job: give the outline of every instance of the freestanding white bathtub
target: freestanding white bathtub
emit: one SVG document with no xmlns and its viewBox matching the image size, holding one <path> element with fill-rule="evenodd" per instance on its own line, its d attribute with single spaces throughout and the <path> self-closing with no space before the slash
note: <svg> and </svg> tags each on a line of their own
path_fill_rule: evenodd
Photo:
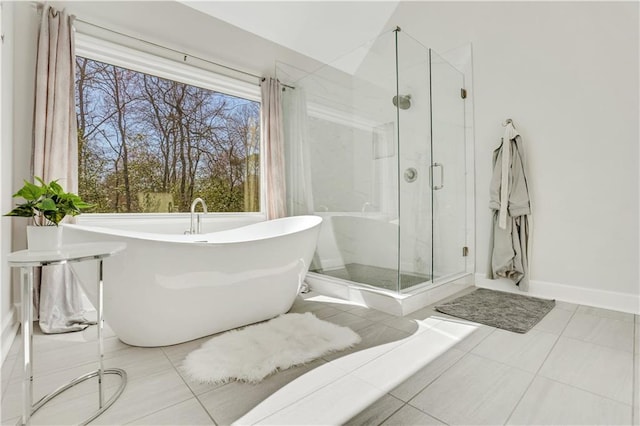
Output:
<svg viewBox="0 0 640 426">
<path fill-rule="evenodd" d="M 206 234 L 182 235 L 142 232 L 78 225 L 64 225 L 63 243 L 74 243 L 100 241 L 121 241 L 127 244 L 125 252 L 104 260 L 104 318 L 119 338 L 127 344 L 147 347 L 171 345 L 268 319 L 289 311 L 307 272 L 314 252 L 322 219 L 317 216 L 296 216 L 251 224 L 239 228 Z M 97 300 L 97 269 L 93 261 L 72 264 L 75 274 L 92 304 Z"/>
</svg>

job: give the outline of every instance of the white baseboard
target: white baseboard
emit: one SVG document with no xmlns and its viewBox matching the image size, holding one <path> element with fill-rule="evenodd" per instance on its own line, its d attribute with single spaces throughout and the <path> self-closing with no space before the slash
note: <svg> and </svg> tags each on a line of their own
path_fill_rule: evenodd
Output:
<svg viewBox="0 0 640 426">
<path fill-rule="evenodd" d="M 10 311 L 6 314 L 2 320 L 1 344 L 1 362 L 4 362 L 10 350 L 16 336 L 19 328 L 19 324 L 18 317 L 16 309 L 13 306 Z"/>
<path fill-rule="evenodd" d="M 557 300 L 577 304 L 590 306 L 624 312 L 640 315 L 640 294 L 624 293 L 601 290 L 574 286 L 563 284 L 532 280 L 529 286 L 529 291 L 525 293 L 520 291 L 509 279 L 497 279 L 495 280 L 487 279 L 485 273 L 476 273 L 475 278 L 476 286 L 496 290 L 522 294 L 543 298 Z"/>
</svg>

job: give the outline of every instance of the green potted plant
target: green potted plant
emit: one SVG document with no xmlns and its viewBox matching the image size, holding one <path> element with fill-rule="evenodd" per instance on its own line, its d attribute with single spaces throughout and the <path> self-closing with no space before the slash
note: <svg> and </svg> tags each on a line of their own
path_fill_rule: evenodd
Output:
<svg viewBox="0 0 640 426">
<path fill-rule="evenodd" d="M 17 204 L 15 208 L 5 215 L 32 218 L 35 225 L 27 227 L 28 246 L 30 250 L 55 250 L 60 246 L 62 229 L 57 225 L 67 216 L 75 216 L 94 207 L 94 205 L 84 202 L 78 195 L 66 192 L 55 180 L 47 184 L 40 177 L 34 177 L 39 184 L 35 184 L 25 180 L 22 188 L 12 196 L 24 198 L 25 202 Z"/>
</svg>

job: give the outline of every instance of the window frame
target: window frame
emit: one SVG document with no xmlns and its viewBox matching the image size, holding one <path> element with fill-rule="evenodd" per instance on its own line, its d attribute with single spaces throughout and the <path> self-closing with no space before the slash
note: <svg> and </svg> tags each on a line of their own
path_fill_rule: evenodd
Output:
<svg viewBox="0 0 640 426">
<path fill-rule="evenodd" d="M 261 105 L 261 90 L 258 83 L 227 75 L 202 67 L 190 64 L 199 60 L 184 54 L 184 61 L 179 61 L 166 56 L 127 46 L 88 34 L 76 31 L 75 35 L 74 50 L 75 55 L 139 72 L 218 92 L 256 102 Z M 84 213 L 76 218 L 76 223 L 95 223 L 103 220 L 110 222 L 117 218 L 132 220 L 167 219 L 174 218 L 183 220 L 191 215 L 187 212 L 178 212 L 174 213 Z M 266 211 L 265 170 L 264 145 L 262 132 L 260 128 L 260 212 L 208 212 L 210 216 L 222 218 L 237 218 L 246 217 L 252 219 L 261 218 L 266 219 Z"/>
</svg>

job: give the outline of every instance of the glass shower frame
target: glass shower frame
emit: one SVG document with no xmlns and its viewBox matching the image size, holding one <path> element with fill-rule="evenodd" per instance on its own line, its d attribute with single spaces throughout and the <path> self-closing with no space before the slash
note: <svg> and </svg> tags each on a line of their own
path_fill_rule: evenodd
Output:
<svg viewBox="0 0 640 426">
<path fill-rule="evenodd" d="M 277 77 L 295 87 L 285 90 L 284 120 L 294 115 L 298 121 L 301 113 L 288 114 L 287 97 L 304 96 L 306 135 L 287 142 L 290 150 L 299 151 L 300 140 L 306 147 L 308 160 L 311 201 L 306 203 L 307 210 L 295 211 L 296 199 L 301 197 L 299 187 L 290 197 L 290 214 L 315 213 L 325 218 L 311 271 L 329 278 L 343 280 L 357 286 L 395 293 L 408 293 L 443 282 L 466 271 L 464 252 L 466 245 L 466 178 L 464 101 L 461 97 L 464 75 L 436 53 L 398 29 L 386 33 L 312 73 L 304 73 L 279 63 Z M 299 186 L 297 176 L 293 174 L 288 180 L 294 187 Z M 289 165 L 296 161 L 295 156 L 287 159 Z"/>
</svg>

